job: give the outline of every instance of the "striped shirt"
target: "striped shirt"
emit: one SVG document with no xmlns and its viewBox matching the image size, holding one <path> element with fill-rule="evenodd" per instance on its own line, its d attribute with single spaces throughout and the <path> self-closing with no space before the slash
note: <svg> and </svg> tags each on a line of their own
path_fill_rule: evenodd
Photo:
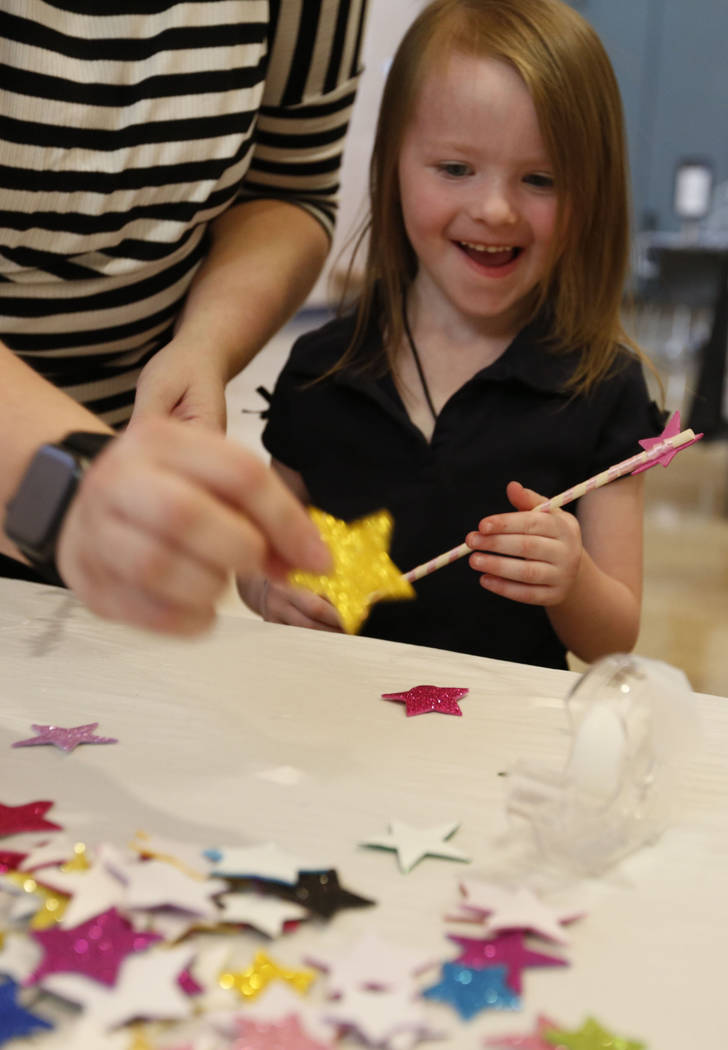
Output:
<svg viewBox="0 0 728 1050">
<path fill-rule="evenodd" d="M 279 198 L 305 208 L 332 232 L 343 143 L 355 95 L 367 0 L 2 0 L 0 15 L 0 339 L 40 373 L 114 426 L 128 419 L 141 366 L 168 340 L 187 290 L 205 252 L 207 224 L 233 203 L 250 198 Z"/>
</svg>

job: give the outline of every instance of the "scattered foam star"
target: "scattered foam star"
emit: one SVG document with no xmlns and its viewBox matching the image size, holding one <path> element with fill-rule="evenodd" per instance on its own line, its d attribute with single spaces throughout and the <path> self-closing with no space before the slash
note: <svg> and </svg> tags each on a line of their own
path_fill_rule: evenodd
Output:
<svg viewBox="0 0 728 1050">
<path fill-rule="evenodd" d="M 505 965 L 507 973 L 506 981 L 516 994 L 522 994 L 522 971 L 529 967 L 554 966 L 565 966 L 569 963 L 560 957 L 531 950 L 526 946 L 524 933 L 520 930 L 503 931 L 492 938 L 471 938 L 450 934 L 448 938 L 460 946 L 462 952 L 454 961 L 462 965 L 477 969 L 494 965 Z"/>
<path fill-rule="evenodd" d="M 16 885 L 24 896 L 24 900 L 20 902 L 12 917 L 18 919 L 31 915 L 30 924 L 31 929 L 40 930 L 53 926 L 60 922 L 64 916 L 68 905 L 68 897 L 38 883 L 31 873 L 20 872 L 8 872 L 5 877 L 7 881 Z"/>
<path fill-rule="evenodd" d="M 365 933 L 346 948 L 336 950 L 323 948 L 307 954 L 306 961 L 327 973 L 328 994 L 339 997 L 353 990 L 376 989 L 393 989 L 404 985 L 408 986 L 413 977 L 435 965 L 435 960 L 422 952 L 407 948 L 381 938 L 373 933 Z"/>
<path fill-rule="evenodd" d="M 15 1038 L 27 1036 L 41 1029 L 52 1029 L 53 1025 L 46 1020 L 28 1011 L 18 1002 L 17 997 L 20 988 L 14 981 L 0 977 L 0 1045 Z"/>
<path fill-rule="evenodd" d="M 151 944 L 161 939 L 158 934 L 138 932 L 127 919 L 123 918 L 114 908 L 71 929 L 56 929 L 34 932 L 32 936 L 44 950 L 44 956 L 40 964 L 24 983 L 28 985 L 36 984 L 50 973 L 79 973 L 110 986 L 115 983 L 122 963 L 129 953 L 143 951 Z"/>
<path fill-rule="evenodd" d="M 299 870 L 304 865 L 300 858 L 284 850 L 272 842 L 244 847 L 222 847 L 205 850 L 205 855 L 212 863 L 212 874 L 225 877 L 254 877 L 273 880 L 292 884 L 296 882 Z"/>
<path fill-rule="evenodd" d="M 12 743 L 14 748 L 42 745 L 52 745 L 67 753 L 72 751 L 81 744 L 110 744 L 119 742 L 116 738 L 98 736 L 94 734 L 94 730 L 98 728 L 98 721 L 90 724 L 67 728 L 51 725 L 31 724 L 36 736 Z"/>
<path fill-rule="evenodd" d="M 89 1025 L 106 1030 L 136 1019 L 159 1019 L 172 1020 L 186 1018 L 191 1014 L 193 1001 L 183 992 L 179 984 L 179 976 L 189 967 L 195 949 L 187 945 L 161 950 L 132 954 L 124 960 L 116 985 L 112 988 L 90 981 L 85 977 L 75 974 L 52 974 L 43 981 L 43 989 L 83 1007 Z"/>
<path fill-rule="evenodd" d="M 334 517 L 316 508 L 309 508 L 309 513 L 332 554 L 333 568 L 329 574 L 319 575 L 297 570 L 290 574 L 289 579 L 295 585 L 307 588 L 327 598 L 337 609 L 344 630 L 351 634 L 356 633 L 368 614 L 370 606 L 374 600 L 414 598 L 415 591 L 391 560 L 388 553 L 392 527 L 392 516 L 386 511 L 380 511 L 350 523 Z"/>
<path fill-rule="evenodd" d="M 408 1046 L 413 1046 L 422 1039 L 439 1037 L 440 1033 L 434 1033 L 426 1020 L 420 1003 L 413 1000 L 409 990 L 397 989 L 393 991 L 368 992 L 361 990 L 348 992 L 343 998 L 327 1005 L 324 1018 L 333 1024 L 353 1028 L 367 1045 L 385 1049 L 395 1045 L 401 1046 L 406 1037 Z"/>
<path fill-rule="evenodd" d="M 37 874 L 45 883 L 65 894 L 71 894 L 72 898 L 63 916 L 61 925 L 67 929 L 80 924 L 124 902 L 125 887 L 121 880 L 109 869 L 107 862 L 108 855 L 106 846 L 100 846 L 94 863 L 85 871 L 61 871 L 54 869 L 43 869 Z"/>
<path fill-rule="evenodd" d="M 53 802 L 47 801 L 34 801 L 18 806 L 6 806 L 0 802 L 0 837 L 8 836 L 24 832 L 31 832 L 45 830 L 62 830 L 61 826 L 45 819 L 45 814 L 53 806 Z"/>
<path fill-rule="evenodd" d="M 282 931 L 285 923 L 308 918 L 310 914 L 307 909 L 293 902 L 280 900 L 273 897 L 257 893 L 233 893 L 224 895 L 220 899 L 222 910 L 220 921 L 224 923 L 249 925 L 272 938 L 277 937 Z"/>
<path fill-rule="evenodd" d="M 328 919 L 338 911 L 346 908 L 370 906 L 377 902 L 358 895 L 341 886 L 336 869 L 330 869 L 325 871 L 300 871 L 297 882 L 293 886 L 277 885 L 270 891 L 276 896 L 297 902 L 316 914 Z"/>
<path fill-rule="evenodd" d="M 250 1000 L 256 998 L 272 980 L 282 980 L 302 994 L 306 993 L 311 983 L 315 980 L 316 976 L 312 971 L 304 970 L 298 971 L 282 967 L 264 952 L 260 951 L 255 954 L 252 964 L 243 971 L 225 971 L 219 977 L 219 983 L 222 988 L 235 990 L 242 1000 Z"/>
<path fill-rule="evenodd" d="M 383 699 L 406 703 L 406 713 L 408 717 L 434 712 L 438 713 L 462 716 L 462 711 L 457 701 L 465 697 L 468 693 L 468 688 L 442 687 L 431 685 L 419 685 L 406 691 L 381 694 Z"/>
<path fill-rule="evenodd" d="M 204 881 L 189 876 L 177 867 L 162 861 L 151 860 L 127 865 L 119 872 L 126 881 L 125 905 L 129 908 L 146 910 L 161 907 L 170 907 L 206 918 L 215 918 L 218 913 L 211 899 L 212 895 L 225 891 L 228 885 L 220 879 L 208 879 Z"/>
<path fill-rule="evenodd" d="M 545 1034 L 546 1041 L 560 1050 L 620 1050 L 647 1050 L 644 1043 L 619 1037 L 605 1028 L 593 1018 L 587 1018 L 580 1028 L 571 1032 L 559 1029 L 546 1029 Z"/>
<path fill-rule="evenodd" d="M 545 1034 L 548 1029 L 558 1029 L 557 1023 L 545 1015 L 538 1015 L 536 1027 L 531 1033 L 520 1035 L 503 1035 L 485 1039 L 485 1045 L 506 1050 L 553 1050 L 554 1044 L 546 1041 Z"/>
<path fill-rule="evenodd" d="M 239 1037 L 234 1045 L 242 1050 L 333 1050 L 332 1044 L 321 1042 L 310 1037 L 302 1027 L 299 1018 L 293 1014 L 280 1021 L 258 1021 L 248 1018 L 240 1018 L 239 1023 Z"/>
<path fill-rule="evenodd" d="M 130 848 L 141 856 L 166 862 L 179 868 L 191 877 L 199 879 L 207 878 L 211 870 L 211 863 L 205 856 L 202 846 L 174 840 L 158 835 L 151 835 L 143 831 L 138 831 L 130 844 Z"/>
<path fill-rule="evenodd" d="M 530 890 L 520 889 L 514 893 L 489 915 L 486 930 L 488 934 L 514 929 L 527 930 L 560 944 L 569 943 L 561 924 L 564 920 L 558 917 L 556 913 L 544 904 Z"/>
<path fill-rule="evenodd" d="M 390 829 L 386 836 L 370 839 L 361 844 L 366 846 L 396 851 L 401 871 L 407 873 L 425 856 L 432 856 L 465 862 L 469 862 L 470 858 L 457 848 L 448 845 L 445 840 L 449 839 L 459 827 L 458 822 L 420 829 L 397 820 L 392 820 L 389 825 Z"/>
<path fill-rule="evenodd" d="M 506 966 L 495 966 L 484 969 L 475 969 L 451 962 L 443 963 L 440 982 L 423 990 L 422 995 L 426 998 L 444 1002 L 451 1005 L 464 1020 L 469 1020 L 481 1011 L 489 1009 L 518 1009 L 521 1004 L 520 998 L 506 983 Z"/>
</svg>

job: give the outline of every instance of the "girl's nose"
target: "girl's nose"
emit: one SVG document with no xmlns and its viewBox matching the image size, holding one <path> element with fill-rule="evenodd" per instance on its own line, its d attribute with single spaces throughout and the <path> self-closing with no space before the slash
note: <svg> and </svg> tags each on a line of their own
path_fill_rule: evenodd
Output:
<svg viewBox="0 0 728 1050">
<path fill-rule="evenodd" d="M 474 218 L 493 226 L 514 224 L 518 218 L 514 204 L 509 195 L 506 187 L 496 181 L 490 181 L 480 186 L 474 192 L 471 204 L 471 212 Z"/>
</svg>

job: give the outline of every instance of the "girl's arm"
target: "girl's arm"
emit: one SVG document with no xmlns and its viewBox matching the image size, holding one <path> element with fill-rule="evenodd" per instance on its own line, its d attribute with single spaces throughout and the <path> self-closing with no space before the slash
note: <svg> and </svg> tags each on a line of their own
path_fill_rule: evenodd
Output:
<svg viewBox="0 0 728 1050">
<path fill-rule="evenodd" d="M 263 572 L 237 576 L 237 587 L 241 598 L 248 607 L 266 621 L 313 629 L 340 632 L 341 626 L 336 610 L 326 599 L 307 590 L 269 579 Z M 304 504 L 308 504 L 310 499 L 303 477 L 296 471 L 273 459 L 270 465 L 294 495 Z"/>
<path fill-rule="evenodd" d="M 470 556 L 470 566 L 482 573 L 480 583 L 485 589 L 515 601 L 543 606 L 561 642 L 578 657 L 588 663 L 609 652 L 630 651 L 636 642 L 641 611 L 643 490 L 641 477 L 627 477 L 587 494 L 580 501 L 577 518 L 561 509 L 548 512 L 534 510 L 546 498 L 511 481 L 506 492 L 517 512 L 490 516 L 481 521 L 478 532 L 469 534 L 466 540 L 476 553 Z"/>
<path fill-rule="evenodd" d="M 631 476 L 589 493 L 580 500 L 577 517 L 581 530 L 583 548 L 577 573 L 567 597 L 559 604 L 547 607 L 547 613 L 554 629 L 565 646 L 584 662 L 591 662 L 607 653 L 631 651 L 637 640 L 640 625 L 643 561 L 643 480 L 641 476 Z"/>
</svg>

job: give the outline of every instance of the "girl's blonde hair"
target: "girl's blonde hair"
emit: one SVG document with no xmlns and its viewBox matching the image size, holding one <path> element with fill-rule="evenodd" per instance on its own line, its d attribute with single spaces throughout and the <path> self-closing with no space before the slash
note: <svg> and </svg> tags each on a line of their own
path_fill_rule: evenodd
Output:
<svg viewBox="0 0 728 1050">
<path fill-rule="evenodd" d="M 547 318 L 549 343 L 556 351 L 581 350 L 581 357 L 568 384 L 573 393 L 586 392 L 609 371 L 622 343 L 641 353 L 622 328 L 620 309 L 629 258 L 629 203 L 627 161 L 621 98 L 611 63 L 597 34 L 581 16 L 561 0 L 434 0 L 413 22 L 399 45 L 385 84 L 370 165 L 370 215 L 357 240 L 354 255 L 368 235 L 367 257 L 353 341 L 337 368 L 354 359 L 375 313 L 386 334 L 386 347 L 370 366 L 386 372 L 403 336 L 402 307 L 406 290 L 416 274 L 417 261 L 405 231 L 399 197 L 398 162 L 405 131 L 412 117 L 423 79 L 455 53 L 504 61 L 518 71 L 532 97 L 545 146 L 552 164 L 559 198 L 557 233 L 546 278 L 535 291 L 528 320 L 543 310 Z"/>
</svg>

